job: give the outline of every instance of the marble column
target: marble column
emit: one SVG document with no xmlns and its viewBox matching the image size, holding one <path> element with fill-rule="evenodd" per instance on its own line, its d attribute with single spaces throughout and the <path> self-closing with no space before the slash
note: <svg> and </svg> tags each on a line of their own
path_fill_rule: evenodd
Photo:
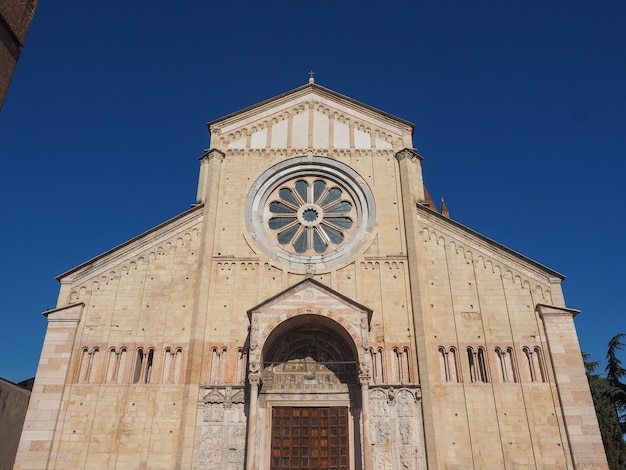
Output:
<svg viewBox="0 0 626 470">
<path fill-rule="evenodd" d="M 361 379 L 361 389 L 362 411 L 363 435 L 363 470 L 373 470 L 372 455 L 371 430 L 370 422 L 369 399 L 369 379 Z"/>
<path fill-rule="evenodd" d="M 256 443 L 257 415 L 259 380 L 257 379 L 250 379 L 250 399 L 248 421 L 246 460 L 246 470 L 252 470 L 254 466 Z"/>
</svg>

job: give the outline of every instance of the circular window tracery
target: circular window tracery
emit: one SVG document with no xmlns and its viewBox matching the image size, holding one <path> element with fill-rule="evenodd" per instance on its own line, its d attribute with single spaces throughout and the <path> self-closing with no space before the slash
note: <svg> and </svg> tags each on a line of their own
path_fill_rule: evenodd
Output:
<svg viewBox="0 0 626 470">
<path fill-rule="evenodd" d="M 335 182 L 327 178 L 311 177 L 300 177 L 284 183 L 268 197 L 269 218 L 266 224 L 274 233 L 279 244 L 287 251 L 301 255 L 306 254 L 322 254 L 333 250 L 343 243 L 352 233 L 357 215 L 354 202 L 348 193 Z"/>
<path fill-rule="evenodd" d="M 299 271 L 305 272 L 311 269 L 326 268 L 349 261 L 368 241 L 374 227 L 375 209 L 373 194 L 363 179 L 350 167 L 332 158 L 313 156 L 302 156 L 283 161 L 265 171 L 252 185 L 246 200 L 246 225 L 252 242 L 272 259 L 286 264 Z"/>
</svg>

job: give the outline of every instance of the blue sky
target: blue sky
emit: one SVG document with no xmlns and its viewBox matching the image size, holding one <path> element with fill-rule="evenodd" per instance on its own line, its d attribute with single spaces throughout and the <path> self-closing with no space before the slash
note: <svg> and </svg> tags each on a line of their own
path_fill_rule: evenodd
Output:
<svg viewBox="0 0 626 470">
<path fill-rule="evenodd" d="M 34 376 L 46 326 L 42 311 L 55 306 L 59 287 L 54 277 L 187 209 L 195 198 L 199 157 L 209 142 L 206 122 L 304 84 L 312 68 L 319 84 L 415 123 L 414 143 L 422 155 L 425 182 L 435 201 L 444 197 L 454 219 L 567 276 L 563 286 L 568 306 L 583 311 L 575 320 L 583 349 L 601 360 L 611 335 L 626 331 L 626 248 L 624 243 L 626 186 L 626 1 L 403 2 L 326 1 L 209 2 L 196 0 L 174 3 L 161 0 L 93 2 L 58 0 L 40 3 L 0 117 L 0 207 L 3 218 L 0 287 L 2 291 L 0 376 L 16 382 Z"/>
</svg>

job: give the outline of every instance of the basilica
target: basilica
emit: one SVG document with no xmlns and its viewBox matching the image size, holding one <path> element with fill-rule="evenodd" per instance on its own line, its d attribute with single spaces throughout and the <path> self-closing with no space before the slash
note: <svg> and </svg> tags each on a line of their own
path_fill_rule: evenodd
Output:
<svg viewBox="0 0 626 470">
<path fill-rule="evenodd" d="M 249 470 L 312 469 L 360 470 L 483 469 L 604 469 L 607 465 L 573 320 L 578 311 L 567 307 L 561 290 L 562 275 L 451 219 L 446 210 L 439 211 L 425 188 L 420 156 L 413 141 L 414 124 L 319 85 L 312 79 L 305 85 L 209 123 L 210 145 L 200 159 L 196 202 L 181 214 L 59 276 L 60 290 L 57 307 L 44 313 L 49 323 L 15 465 L 16 470 L 138 469 Z"/>
</svg>

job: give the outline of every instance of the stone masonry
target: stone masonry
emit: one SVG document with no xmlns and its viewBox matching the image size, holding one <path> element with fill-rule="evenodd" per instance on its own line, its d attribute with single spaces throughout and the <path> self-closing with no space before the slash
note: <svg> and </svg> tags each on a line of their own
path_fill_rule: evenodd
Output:
<svg viewBox="0 0 626 470">
<path fill-rule="evenodd" d="M 583 367 L 571 309 L 564 304 L 560 274 L 438 213 L 424 186 L 420 156 L 412 144 L 413 124 L 311 83 L 210 123 L 211 148 L 201 155 L 197 199 L 191 209 L 153 229 L 61 275 L 57 307 L 46 313 L 49 323 L 15 469 L 188 469 L 265 470 L 283 468 L 403 469 L 528 468 L 555 469 L 603 469 L 606 462 Z"/>
</svg>

